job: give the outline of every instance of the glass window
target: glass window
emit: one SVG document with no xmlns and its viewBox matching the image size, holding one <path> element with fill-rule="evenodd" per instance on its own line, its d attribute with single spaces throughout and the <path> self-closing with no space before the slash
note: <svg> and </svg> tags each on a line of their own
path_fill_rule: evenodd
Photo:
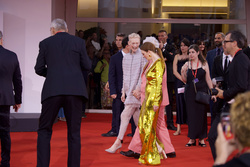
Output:
<svg viewBox="0 0 250 167">
<path fill-rule="evenodd" d="M 231 30 L 235 29 L 240 30 L 246 35 L 246 24 L 194 24 L 166 23 L 107 23 L 103 22 L 99 23 L 81 22 L 76 22 L 76 30 L 84 30 L 84 38 L 86 41 L 86 46 L 89 57 L 91 58 L 93 62 L 92 66 L 94 67 L 94 55 L 98 55 L 98 52 L 96 52 L 92 45 L 89 45 L 91 40 L 93 40 L 93 34 L 94 32 L 97 36 L 96 40 L 103 48 L 106 38 L 109 43 L 111 55 L 118 51 L 115 45 L 115 38 L 116 34 L 120 32 L 128 35 L 133 32 L 142 32 L 142 40 L 147 36 L 157 36 L 159 30 L 163 29 L 167 31 L 168 35 L 168 42 L 173 44 L 177 50 L 179 49 L 180 41 L 184 38 L 190 39 L 191 43 L 195 43 L 199 40 L 204 40 L 207 50 L 213 49 L 214 45 L 214 34 L 217 32 L 221 32 L 225 33 Z M 88 76 L 88 82 L 89 100 L 86 108 L 100 108 L 98 101 L 97 90 L 101 90 L 101 88 L 97 89 L 97 84 L 94 83 L 93 71 Z"/>
<path fill-rule="evenodd" d="M 182 0 L 125 0 L 78 0 L 78 4 L 77 17 L 83 17 L 116 18 L 178 18 L 187 19 L 185 18 L 194 19 L 246 19 L 245 14 L 245 0 Z"/>
</svg>

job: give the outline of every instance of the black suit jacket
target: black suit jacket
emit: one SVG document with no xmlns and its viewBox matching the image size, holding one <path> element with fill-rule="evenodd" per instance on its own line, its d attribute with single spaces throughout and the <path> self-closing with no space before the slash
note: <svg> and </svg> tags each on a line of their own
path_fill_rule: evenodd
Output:
<svg viewBox="0 0 250 167">
<path fill-rule="evenodd" d="M 175 47 L 174 49 L 173 45 L 167 44 L 163 50 L 162 51 L 163 57 L 167 59 L 167 61 L 165 61 L 167 69 L 167 82 L 174 82 L 175 80 L 175 78 L 173 74 L 173 62 L 175 55 Z M 173 54 L 170 54 L 171 53 Z"/>
<path fill-rule="evenodd" d="M 228 73 L 228 68 L 226 72 L 225 73 L 222 65 L 223 57 L 223 55 L 219 55 L 215 57 L 213 62 L 211 74 L 212 79 L 218 77 L 223 77 L 224 81 L 222 87 L 224 89 L 228 88 L 227 87 L 226 84 L 226 80 L 225 82 L 226 78 L 226 73 Z"/>
<path fill-rule="evenodd" d="M 233 59 L 228 68 L 228 74 L 226 74 L 227 79 L 226 79 L 228 82 L 227 87 L 228 85 L 228 89 L 224 91 L 223 95 L 225 100 L 228 101 L 234 98 L 238 93 L 242 93 L 247 91 L 250 90 L 250 61 L 248 57 L 244 54 L 242 50 L 241 50 L 237 52 Z"/>
<path fill-rule="evenodd" d="M 21 104 L 22 102 L 22 96 L 21 98 L 22 90 L 22 85 L 20 68 L 17 56 L 15 53 L 8 50 L 4 48 L 0 45 L 0 105 L 10 105 Z M 14 94 L 13 92 L 14 89 Z"/>
<path fill-rule="evenodd" d="M 109 74 L 108 79 L 109 81 L 110 95 L 115 94 L 117 94 L 117 97 L 120 98 L 121 96 L 121 91 L 123 83 L 123 75 L 122 64 L 123 56 L 122 51 L 120 51 L 115 54 L 116 55 L 111 56 L 109 66 Z"/>
<path fill-rule="evenodd" d="M 49 37 L 39 43 L 39 52 L 36 63 L 35 67 L 35 71 L 38 75 L 46 77 L 44 84 L 42 92 L 42 101 L 48 98 L 53 96 L 64 95 L 71 95 L 82 96 L 88 99 L 87 91 L 84 79 L 83 72 L 85 70 L 89 70 L 91 67 L 91 62 L 87 54 L 86 50 L 85 41 L 78 37 L 73 36 L 65 32 L 59 32 L 53 36 Z"/>
</svg>

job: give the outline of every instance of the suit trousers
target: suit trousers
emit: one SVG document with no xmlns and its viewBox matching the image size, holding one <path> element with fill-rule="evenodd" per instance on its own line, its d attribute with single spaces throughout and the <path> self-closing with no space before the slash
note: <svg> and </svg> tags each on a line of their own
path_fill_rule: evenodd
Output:
<svg viewBox="0 0 250 167">
<path fill-rule="evenodd" d="M 68 145 L 68 167 L 80 167 L 81 146 L 80 129 L 81 125 L 82 107 L 84 98 L 80 96 L 64 95 L 57 96 L 51 97 L 47 99 L 42 102 L 42 110 L 41 115 L 39 119 L 39 124 L 37 144 L 37 167 L 49 167 L 50 161 L 50 144 L 52 132 L 52 127 L 54 122 L 57 117 L 58 112 L 61 107 L 63 107 L 67 123 L 67 129 L 68 135 L 67 133 Z"/>
<path fill-rule="evenodd" d="M 119 133 L 121 118 L 121 114 L 124 109 L 124 104 L 121 100 L 121 98 L 116 97 L 118 98 L 113 99 L 112 106 L 112 127 L 111 131 L 117 133 L 117 134 Z"/>
<path fill-rule="evenodd" d="M 1 167 L 9 167 L 10 165 L 10 153 L 11 147 L 10 130 L 10 106 L 8 105 L 0 105 L 0 131 L 1 149 Z"/>
<path fill-rule="evenodd" d="M 218 134 L 217 131 L 217 127 L 220 121 L 220 118 L 221 112 L 229 112 L 230 106 L 227 102 L 223 107 L 224 108 L 220 109 L 220 112 L 218 112 L 217 111 L 216 116 L 212 124 L 208 134 L 208 139 L 210 147 L 214 161 L 216 158 L 216 153 L 215 142 L 217 138 Z"/>
<path fill-rule="evenodd" d="M 134 121 L 136 126 L 138 125 L 138 123 L 140 112 L 140 108 L 139 110 L 140 105 L 136 104 L 125 104 L 125 107 L 121 115 L 121 123 L 119 133 L 117 138 L 121 140 L 123 140 L 123 138 L 127 129 L 127 127 L 132 116 L 133 116 Z"/>
<path fill-rule="evenodd" d="M 165 108 L 167 117 L 167 122 L 166 120 L 167 126 L 172 125 L 173 125 L 173 113 L 172 111 L 173 99 L 174 83 L 175 82 L 167 82 L 168 93 L 169 101 L 169 106 L 168 104 Z"/>
</svg>

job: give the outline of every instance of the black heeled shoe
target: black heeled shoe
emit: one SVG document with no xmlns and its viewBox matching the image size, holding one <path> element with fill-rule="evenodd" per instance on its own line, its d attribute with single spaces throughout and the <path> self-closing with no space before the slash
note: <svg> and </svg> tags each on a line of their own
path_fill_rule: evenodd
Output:
<svg viewBox="0 0 250 167">
<path fill-rule="evenodd" d="M 204 144 L 200 143 L 200 142 L 199 140 L 199 144 L 201 147 L 206 147 L 206 144 Z"/>
<path fill-rule="evenodd" d="M 192 143 L 188 143 L 184 146 L 188 147 L 192 146 L 196 146 L 196 140 Z"/>
</svg>

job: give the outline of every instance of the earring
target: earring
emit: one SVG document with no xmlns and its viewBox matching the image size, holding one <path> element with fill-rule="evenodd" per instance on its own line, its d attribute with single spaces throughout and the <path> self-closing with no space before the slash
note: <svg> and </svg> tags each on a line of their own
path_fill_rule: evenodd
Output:
<svg viewBox="0 0 250 167">
<path fill-rule="evenodd" d="M 150 53 L 148 56 L 151 57 Z"/>
</svg>

